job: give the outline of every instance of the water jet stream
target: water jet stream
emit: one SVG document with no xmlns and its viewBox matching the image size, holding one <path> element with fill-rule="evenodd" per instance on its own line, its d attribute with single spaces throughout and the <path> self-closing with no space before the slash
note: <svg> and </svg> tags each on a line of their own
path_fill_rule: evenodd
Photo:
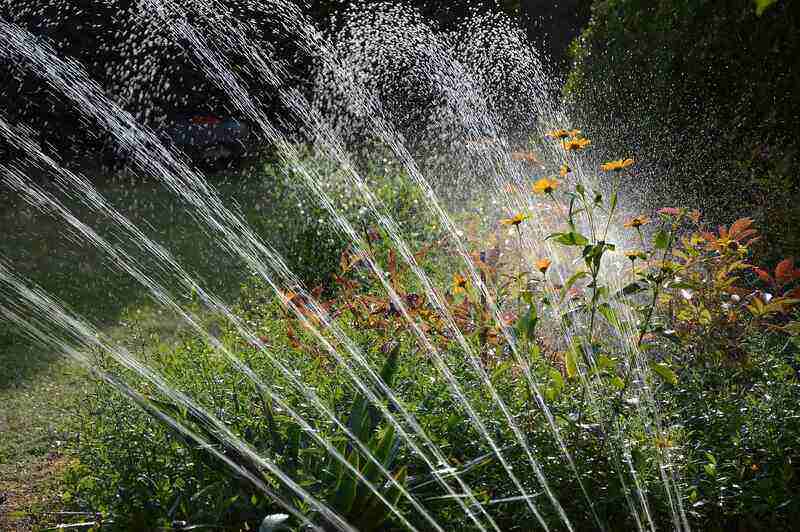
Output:
<svg viewBox="0 0 800 532">
<path fill-rule="evenodd" d="M 229 250 L 242 256 L 261 277 L 266 280 L 283 301 L 341 364 L 349 373 L 360 390 L 384 415 L 408 444 L 426 463 L 445 489 L 451 491 L 449 484 L 443 479 L 439 470 L 410 437 L 379 398 L 365 386 L 337 351 L 316 329 L 293 303 L 287 299 L 280 287 L 274 283 L 267 268 L 257 257 L 264 256 L 272 261 L 272 272 L 287 279 L 284 286 L 300 286 L 284 263 L 223 206 L 200 176 L 190 171 L 172 156 L 154 139 L 144 134 L 126 113 L 105 99 L 85 77 L 76 65 L 62 62 L 53 56 L 44 54 L 34 43 L 25 50 L 33 52 L 28 58 L 40 66 L 43 72 L 58 66 L 62 75 L 49 75 L 46 80 L 81 104 L 81 110 L 91 112 L 91 116 L 101 121 L 108 121 L 109 131 L 116 136 L 120 130 L 125 130 L 128 135 L 116 137 L 132 148 L 134 159 L 145 171 L 162 179 L 174 192 L 202 211 L 198 220 L 208 224 L 215 231 L 225 236 Z M 351 353 L 390 394 L 391 392 L 360 355 L 353 344 L 349 342 Z M 427 442 L 432 451 L 436 448 L 414 420 L 410 419 L 412 426 Z M 466 493 L 474 497 L 459 476 L 454 477 Z M 78 87 L 91 90 L 89 96 L 76 92 Z M 458 501 L 471 519 L 475 519 L 471 510 Z M 190 189 L 178 179 L 187 179 L 194 187 Z M 3 29 L 12 32 L 13 28 L 0 24 L 0 37 Z M 25 44 L 26 35 L 21 33 L 16 40 Z M 437 457 L 439 463 L 447 463 L 443 455 Z M 233 224 L 237 232 L 227 228 L 226 223 Z M 228 219 L 218 220 L 217 214 L 225 215 Z M 248 240 L 238 238 L 236 233 L 245 235 Z M 324 315 L 319 314 L 320 320 L 327 325 Z M 165 164 L 177 169 L 175 175 Z M 79 81 L 67 82 L 71 77 L 77 77 Z M 208 207 L 207 201 L 214 207 Z M 481 530 L 482 525 L 476 523 Z"/>
<path fill-rule="evenodd" d="M 368 206 L 392 240 L 395 246 L 423 284 L 430 299 L 437 303 L 437 310 L 446 317 L 449 329 L 453 331 L 476 371 L 492 394 L 494 400 L 500 407 L 532 464 L 539 480 L 569 529 L 571 524 L 547 485 L 542 473 L 513 417 L 498 394 L 471 348 L 456 325 L 448 309 L 400 236 L 396 225 L 346 157 L 334 134 L 308 106 L 296 90 L 287 94 L 281 91 L 287 106 L 295 110 L 296 116 L 303 118 L 325 147 L 342 166 L 355 188 L 363 194 Z M 454 392 L 465 406 L 474 425 L 489 443 L 542 526 L 548 528 L 532 501 L 516 477 L 483 423 L 469 404 L 455 379 L 443 363 L 437 350 L 410 316 L 402 300 L 392 288 L 387 276 L 375 263 L 360 243 L 360 238 L 352 227 L 335 209 L 332 202 L 318 186 L 318 181 L 301 171 L 306 183 L 331 213 L 340 229 L 347 235 L 375 272 L 394 303 L 413 330 L 427 352 L 431 354 Z M 220 87 L 233 97 L 240 110 L 261 126 L 272 142 L 281 147 L 289 145 L 268 123 L 263 113 L 256 111 L 257 107 L 245 94 L 229 68 L 225 68 L 222 59 L 201 42 L 199 37 L 188 24 L 173 24 L 182 38 L 191 43 L 201 59 L 201 64 L 214 66 L 207 69 L 210 76 L 219 80 Z M 217 18 L 211 26 L 223 36 L 236 35 L 235 28 L 226 25 L 223 19 Z M 260 60 L 256 66 L 267 79 L 276 79 L 274 73 L 266 68 L 266 62 Z M 284 155 L 293 167 L 303 164 L 287 149 L 283 149 Z M 252 58 L 259 57 L 258 51 L 251 47 L 238 50 L 246 57 Z"/>
<path fill-rule="evenodd" d="M 253 371 L 236 357 L 215 337 L 202 327 L 198 316 L 181 308 L 164 287 L 142 272 L 140 268 L 132 262 L 125 252 L 98 235 L 90 228 L 78 220 L 52 196 L 34 184 L 27 181 L 19 171 L 0 165 L 0 173 L 4 174 L 6 184 L 23 195 L 32 206 L 44 211 L 46 207 L 66 221 L 80 238 L 86 239 L 113 259 L 113 264 L 128 273 L 150 291 L 156 301 L 170 309 L 178 315 L 241 372 L 247 376 L 261 394 L 265 394 L 282 408 L 329 453 L 347 468 L 390 508 L 394 508 L 372 483 L 366 480 L 335 447 L 331 442 L 322 439 L 312 427 L 288 405 L 284 399 L 269 389 Z M 417 510 L 439 531 L 439 526 L 426 511 L 369 452 L 363 443 L 347 428 L 312 390 L 306 391 L 307 387 L 273 354 L 254 332 L 245 327 L 240 319 L 217 298 L 200 287 L 173 259 L 168 252 L 148 238 L 126 218 L 105 203 L 104 199 L 88 183 L 69 171 L 63 169 L 33 146 L 29 139 L 24 139 L 16 145 L 39 157 L 68 184 L 85 191 L 81 196 L 87 205 L 108 216 L 124 229 L 140 248 L 159 259 L 161 265 L 171 267 L 178 276 L 178 281 L 188 292 L 196 294 L 212 308 L 227 318 L 250 343 L 259 347 L 269 360 L 294 386 L 296 390 L 304 392 L 306 399 L 348 436 L 373 464 L 382 475 L 410 500 Z M 0 116 L 0 131 L 11 132 Z M 9 135 L 13 142 L 16 137 Z M 404 516 L 397 514 L 402 521 Z"/>
<path fill-rule="evenodd" d="M 237 437 L 220 421 L 182 393 L 171 387 L 161 376 L 142 364 L 123 347 L 112 348 L 91 325 L 66 311 L 59 303 L 40 290 L 28 288 L 21 279 L 10 271 L 4 259 L 0 256 L 0 285 L 7 294 L 19 296 L 32 311 L 40 313 L 47 318 L 47 323 L 54 323 L 79 340 L 86 347 L 99 349 L 113 357 L 115 361 L 144 378 L 165 395 L 208 424 L 208 428 L 223 436 L 225 441 L 232 449 L 259 467 L 267 470 L 304 500 L 313 506 L 335 526 L 345 532 L 357 532 L 334 512 L 317 500 L 291 479 L 272 462 L 262 457 Z M 246 478 L 306 524 L 314 526 L 293 507 L 251 474 L 217 451 L 209 443 L 168 416 L 161 416 L 168 424 L 204 446 L 224 462 Z M 65 343 L 54 340 L 54 336 L 45 334 L 30 321 L 20 320 L 20 315 L 2 304 L 2 313 L 40 340 L 59 347 L 72 357 L 76 357 L 79 362 L 86 361 L 85 357 Z"/>
</svg>

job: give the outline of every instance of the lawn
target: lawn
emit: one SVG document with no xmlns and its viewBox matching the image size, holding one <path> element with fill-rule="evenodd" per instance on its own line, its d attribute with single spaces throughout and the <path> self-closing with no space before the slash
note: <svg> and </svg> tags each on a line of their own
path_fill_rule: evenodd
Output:
<svg viewBox="0 0 800 532">
<path fill-rule="evenodd" d="M 5 322 L 0 322 L 0 418 L 0 521 L 0 529 L 23 530 L 38 524 L 56 522 L 58 516 L 44 516 L 42 510 L 58 508 L 58 485 L 53 481 L 65 463 L 61 450 L 67 439 L 75 436 L 68 431 L 69 417 L 80 404 L 90 383 L 85 372 L 73 362 L 46 350 L 22 336 Z M 182 326 L 153 305 L 146 292 L 133 279 L 106 263 L 101 253 L 80 239 L 68 238 L 62 223 L 24 204 L 19 196 L 4 190 L 0 206 L 0 222 L 4 235 L 0 243 L 0 255 L 20 273 L 60 299 L 116 339 L 126 339 L 131 333 L 124 325 L 135 321 L 139 332 L 168 342 Z M 174 195 L 165 192 L 155 183 L 143 179 L 117 176 L 112 178 L 95 178 L 95 185 L 105 197 L 153 238 L 164 245 L 206 286 L 227 300 L 234 299 L 247 273 L 203 233 Z M 214 181 L 225 203 L 237 202 L 244 215 L 255 221 L 278 202 L 274 201 L 279 181 L 244 173 Z M 79 218 L 102 234 L 111 224 L 75 201 L 67 204 Z"/>
</svg>

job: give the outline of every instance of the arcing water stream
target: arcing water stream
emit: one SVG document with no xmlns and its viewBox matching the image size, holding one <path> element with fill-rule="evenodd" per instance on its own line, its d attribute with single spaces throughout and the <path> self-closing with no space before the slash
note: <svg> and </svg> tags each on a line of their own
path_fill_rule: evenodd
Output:
<svg viewBox="0 0 800 532">
<path fill-rule="evenodd" d="M 336 101 L 335 116 L 293 88 L 285 88 L 285 69 L 234 15 L 217 2 L 142 1 L 142 20 L 161 25 L 196 58 L 200 69 L 279 152 L 284 165 L 298 176 L 377 279 L 467 417 L 539 525 L 546 531 L 555 526 L 576 529 L 548 480 L 548 469 L 526 437 L 515 413 L 498 392 L 475 349 L 457 323 L 438 285 L 420 264 L 401 227 L 358 168 L 341 129 L 363 127 L 371 138 L 385 145 L 424 199 L 424 207 L 444 231 L 471 283 L 478 290 L 546 420 L 547 427 L 568 463 L 598 529 L 609 526 L 599 515 L 537 379 L 492 290 L 473 261 L 453 215 L 438 190 L 443 176 L 428 174 L 390 118 L 395 109 L 388 109 L 364 79 L 366 58 L 355 55 L 346 40 L 338 42 L 321 35 L 292 2 L 249 2 L 248 8 L 274 18 L 307 54 L 319 61 L 321 77 L 336 88 L 318 95 L 320 102 Z M 282 408 L 330 455 L 366 485 L 407 529 L 448 529 L 384 467 L 314 391 L 302 381 L 220 298 L 207 290 L 167 251 L 111 205 L 86 179 L 62 166 L 33 141 L 31 131 L 12 125 L 0 115 L 1 137 L 54 177 L 55 192 L 49 192 L 12 164 L 0 166 L 3 182 L 37 209 L 64 220 L 72 233 L 100 249 L 114 265 L 133 277 L 159 302 L 181 317 L 264 396 Z M 206 179 L 104 94 L 75 61 L 65 60 L 19 27 L 0 21 L 0 57 L 33 73 L 87 117 L 100 124 L 131 156 L 131 162 L 140 172 L 162 182 L 224 248 L 264 282 L 348 375 L 354 388 L 364 395 L 476 529 L 500 529 L 488 506 L 460 476 L 448 474 L 447 457 L 399 396 L 384 382 L 355 341 L 289 269 L 281 256 L 223 201 Z M 418 74 L 438 90 L 444 103 L 436 116 L 442 121 L 424 125 L 432 131 L 446 123 L 467 144 L 489 137 L 488 147 L 459 165 L 472 174 L 469 180 L 501 199 L 494 213 L 541 212 L 543 204 L 507 185 L 525 185 L 530 179 L 511 158 L 510 136 L 493 104 L 501 96 L 475 75 L 474 64 L 462 63 L 453 45 L 394 5 L 375 4 L 374 33 L 355 33 L 360 14 L 351 12 L 353 26 L 347 30 L 372 46 L 384 46 L 425 66 Z M 351 531 L 353 526 L 208 412 L 122 348 L 102 339 L 97 331 L 52 298 L 25 283 L 5 264 L 0 270 L 4 316 L 34 337 L 93 368 L 85 348 L 97 347 L 159 389 L 164 396 L 187 408 L 224 442 L 226 449 L 245 460 L 247 468 L 216 451 L 216 455 L 302 522 L 318 525 L 258 477 L 266 470 L 322 517 L 326 526 Z M 269 84 L 323 157 L 339 168 L 344 180 L 411 271 L 515 438 L 500 442 L 432 340 L 416 322 L 383 266 L 369 253 L 369 244 L 324 189 L 327 177 L 308 164 L 299 147 L 272 123 L 264 107 L 236 74 L 241 68 Z M 274 368 L 380 470 L 383 480 L 398 489 L 411 508 L 405 512 L 352 465 L 334 443 L 318 433 L 289 403 L 201 324 L 200 318 L 179 304 L 176 289 L 193 293 L 259 350 Z M 541 66 L 524 43 L 509 31 L 511 46 L 522 58 L 528 109 L 539 116 L 527 134 L 540 138 L 548 128 L 568 125 L 566 114 L 552 101 Z M 599 417 L 621 484 L 634 487 L 625 496 L 634 522 L 639 529 L 656 529 L 645 492 L 618 428 Z M 647 366 L 632 334 L 617 334 L 618 349 L 628 354 L 640 384 L 633 390 L 639 410 L 660 431 L 657 405 L 646 379 Z M 529 260 L 548 255 L 560 276 L 573 258 L 548 242 L 545 226 L 530 224 L 520 234 L 520 250 Z M 97 375 L 171 427 L 213 450 L 202 437 L 114 376 L 96 367 Z M 658 467 L 676 530 L 688 529 L 675 469 L 666 450 Z M 102 236 L 76 217 L 58 197 L 71 197 L 113 222 L 113 240 Z M 590 347 L 589 367 L 579 375 L 585 392 L 600 413 L 607 407 L 588 371 L 595 361 Z M 534 478 L 510 463 L 505 450 L 509 444 L 521 447 Z M 577 158 L 567 158 L 577 180 L 590 189 L 599 186 Z M 558 520 L 547 520 L 534 493 L 542 489 Z M 586 324 L 579 321 L 561 331 L 566 342 L 585 333 Z M 554 167 L 565 159 L 555 148 L 544 151 Z M 304 300 L 303 309 L 287 294 L 290 290 Z M 633 320 L 630 310 L 620 304 L 618 314 Z M 227 57 L 244 57 L 246 64 L 232 65 Z M 624 281 L 610 276 L 609 283 L 618 290 Z M 148 271 L 139 255 L 147 256 Z M 555 295 L 555 282 L 547 287 Z"/>
</svg>

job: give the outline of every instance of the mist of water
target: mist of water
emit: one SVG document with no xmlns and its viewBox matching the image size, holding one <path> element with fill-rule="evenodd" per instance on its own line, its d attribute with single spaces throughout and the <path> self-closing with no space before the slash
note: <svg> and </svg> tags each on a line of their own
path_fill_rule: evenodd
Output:
<svg viewBox="0 0 800 532">
<path fill-rule="evenodd" d="M 598 514 L 530 365 L 495 296 L 474 263 L 447 199 L 449 182 L 418 158 L 392 120 L 399 111 L 383 103 L 365 62 L 371 49 L 412 59 L 439 102 L 424 129 L 445 132 L 436 140 L 486 146 L 470 154 L 461 149 L 457 172 L 479 187 L 473 197 L 491 197 L 490 215 L 524 212 L 543 213 L 518 234 L 518 250 L 529 261 L 542 256 L 553 258 L 555 276 L 546 285 L 554 300 L 569 265 L 577 259 L 546 241 L 551 205 L 518 191 L 530 184 L 530 174 L 510 156 L 522 123 L 528 136 L 541 137 L 546 130 L 569 125 L 569 117 L 553 97 L 551 83 L 534 52 L 512 29 L 503 26 L 501 43 L 518 56 L 513 84 L 520 105 L 510 105 L 492 82 L 496 76 L 481 59 L 480 39 L 460 45 L 452 36 L 441 36 L 401 8 L 380 2 L 371 12 L 350 12 L 350 24 L 335 41 L 321 35 L 294 3 L 278 1 L 251 1 L 247 6 L 276 18 L 304 51 L 320 63 L 320 88 L 314 102 L 294 88 L 285 88 L 286 68 L 218 2 L 145 0 L 143 15 L 159 22 L 194 55 L 201 70 L 278 151 L 284 165 L 292 170 L 369 267 L 425 352 L 433 361 L 454 397 L 518 491 L 519 497 L 544 529 L 549 529 L 534 495 L 506 457 L 504 442 L 498 441 L 433 342 L 417 324 L 388 274 L 369 252 L 369 244 L 325 190 L 326 177 L 309 164 L 301 150 L 269 118 L 261 102 L 247 90 L 226 57 L 236 53 L 248 62 L 236 66 L 272 85 L 281 102 L 303 128 L 321 157 L 333 164 L 417 280 L 506 422 L 526 457 L 538 485 L 567 530 L 575 528 L 549 484 L 545 468 L 446 304 L 441 291 L 418 261 L 400 225 L 369 184 L 349 150 L 349 135 L 358 128 L 385 147 L 424 198 L 424 207 L 448 237 L 472 283 L 479 290 L 577 482 L 599 528 L 607 526 Z M 258 236 L 201 175 L 103 94 L 75 62 L 64 60 L 16 26 L 0 21 L 0 55 L 23 64 L 55 91 L 69 99 L 79 111 L 99 123 L 127 151 L 138 170 L 162 182 L 224 248 L 264 282 L 342 368 L 354 386 L 377 409 L 477 529 L 499 529 L 490 512 L 459 475 L 448 475 L 446 457 L 396 394 L 373 369 L 356 343 L 302 284 L 273 246 Z M 176 313 L 253 384 L 259 392 L 281 406 L 322 448 L 366 485 L 407 528 L 415 529 L 403 512 L 366 479 L 279 394 L 202 325 L 198 316 L 180 305 L 170 285 L 195 294 L 260 351 L 316 410 L 339 429 L 404 497 L 432 529 L 443 530 L 418 499 L 398 482 L 304 381 L 300 380 L 219 297 L 204 289 L 169 252 L 118 211 L 83 177 L 61 166 L 33 142 L 31 131 L 13 126 L 0 115 L 0 135 L 57 178 L 57 188 L 113 222 L 118 240 L 131 243 L 156 271 L 146 271 L 136 257 L 83 223 L 55 196 L 29 179 L 18 166 L 0 165 L 3 181 L 38 209 L 63 219 L 75 234 L 103 251 L 114 265 L 131 275 L 159 302 Z M 97 331 L 47 295 L 28 286 L 5 265 L 0 265 L 0 279 L 8 303 L 0 306 L 2 314 L 34 337 L 93 368 L 82 348 L 98 348 L 157 387 L 167 397 L 191 411 L 256 468 L 267 470 L 340 530 L 352 530 L 349 524 L 202 408 L 125 350 L 101 340 Z M 622 485 L 632 484 L 638 503 L 626 492 L 629 509 L 639 529 L 655 529 L 647 499 L 620 428 L 602 415 L 609 405 L 599 396 L 597 378 L 581 369 L 580 380 L 605 434 Z M 647 385 L 648 368 L 634 333 L 616 333 L 614 340 L 630 361 L 638 383 L 633 389 L 639 414 L 660 434 L 663 430 L 654 393 Z M 118 378 L 95 367 L 96 375 L 176 431 L 208 447 L 203 437 L 174 419 Z M 674 529 L 689 529 L 679 489 L 679 475 L 664 449 L 659 470 L 672 513 Z M 590 190 L 604 188 L 589 170 L 590 161 L 573 158 L 545 144 L 542 154 L 552 169 L 565 162 L 573 169 L 573 178 Z M 306 524 L 309 519 L 240 464 L 222 456 L 223 461 Z M 567 346 L 586 332 L 587 324 L 579 321 L 560 331 Z M 609 269 L 606 282 L 618 291 L 625 284 L 624 269 Z M 633 324 L 631 310 L 620 304 L 614 309 Z M 304 309 L 286 294 L 290 290 L 304 298 Z M 490 21 L 475 19 L 469 29 L 491 26 Z M 588 345 L 589 363 L 595 364 L 593 348 Z M 520 119 L 521 112 L 535 115 L 535 119 Z M 359 43 L 364 56 L 353 53 Z"/>
</svg>

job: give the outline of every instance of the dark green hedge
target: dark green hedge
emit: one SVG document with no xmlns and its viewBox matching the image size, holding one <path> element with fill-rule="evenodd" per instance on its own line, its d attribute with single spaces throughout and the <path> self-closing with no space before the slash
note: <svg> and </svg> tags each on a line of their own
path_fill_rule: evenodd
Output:
<svg viewBox="0 0 800 532">
<path fill-rule="evenodd" d="M 651 174 L 641 185 L 640 195 L 656 202 L 690 203 L 702 208 L 708 215 L 722 221 L 745 212 L 762 219 L 769 228 L 776 253 L 800 252 L 800 211 L 795 204 L 800 186 L 797 127 L 800 105 L 800 1 L 778 0 L 757 17 L 753 0 L 601 0 L 593 3 L 590 23 L 571 47 L 573 66 L 566 87 L 566 95 L 576 105 L 581 126 L 594 132 L 609 153 L 635 153 Z"/>
</svg>

